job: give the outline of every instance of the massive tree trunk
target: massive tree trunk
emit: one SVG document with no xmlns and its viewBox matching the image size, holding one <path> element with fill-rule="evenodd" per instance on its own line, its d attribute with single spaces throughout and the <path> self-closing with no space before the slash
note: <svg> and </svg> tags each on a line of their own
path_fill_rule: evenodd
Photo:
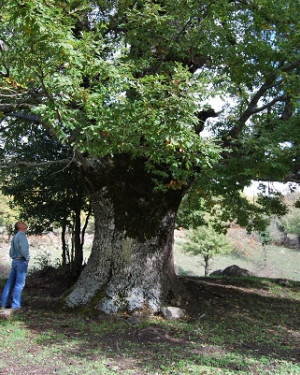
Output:
<svg viewBox="0 0 300 375">
<path fill-rule="evenodd" d="M 95 220 L 95 232 L 92 252 L 88 262 L 73 290 L 66 300 L 66 305 L 71 308 L 91 303 L 98 309 L 109 314 L 125 309 L 131 311 L 148 308 L 157 313 L 161 306 L 174 291 L 176 287 L 176 278 L 173 261 L 173 236 L 176 213 L 184 191 L 169 190 L 165 192 L 155 190 L 151 177 L 144 169 L 144 162 L 140 160 L 133 161 L 124 157 L 108 167 L 101 171 L 95 169 L 89 176 L 89 183 L 93 188 L 91 192 L 91 198 Z"/>
</svg>

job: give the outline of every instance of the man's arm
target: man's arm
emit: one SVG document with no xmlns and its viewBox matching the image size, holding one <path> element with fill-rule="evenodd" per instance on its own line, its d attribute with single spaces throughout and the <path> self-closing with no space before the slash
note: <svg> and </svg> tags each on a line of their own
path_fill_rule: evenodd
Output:
<svg viewBox="0 0 300 375">
<path fill-rule="evenodd" d="M 29 244 L 26 236 L 24 233 L 20 233 L 19 237 L 18 235 L 18 240 L 19 250 L 22 256 L 28 261 L 30 260 L 29 249 Z"/>
</svg>

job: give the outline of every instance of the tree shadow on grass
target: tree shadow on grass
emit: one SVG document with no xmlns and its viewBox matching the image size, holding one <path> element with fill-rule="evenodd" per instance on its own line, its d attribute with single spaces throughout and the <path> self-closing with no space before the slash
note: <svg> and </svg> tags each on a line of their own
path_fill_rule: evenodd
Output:
<svg viewBox="0 0 300 375">
<path fill-rule="evenodd" d="M 139 374 L 146 374 L 159 371 L 163 369 L 184 371 L 188 366 L 209 366 L 218 369 L 226 369 L 235 371 L 250 370 L 245 358 L 256 358 L 256 362 L 252 366 L 257 368 L 261 357 L 270 357 L 274 360 L 293 361 L 294 354 L 293 349 L 288 352 L 262 343 L 248 341 L 234 343 L 226 340 L 227 332 L 218 330 L 212 332 L 210 323 L 206 323 L 202 328 L 203 332 L 200 336 L 194 336 L 195 326 L 192 322 L 186 331 L 186 323 L 162 324 L 144 321 L 144 327 L 129 327 L 126 322 L 111 319 L 104 322 L 100 320 L 82 321 L 79 325 L 78 318 L 60 314 L 54 319 L 48 312 L 44 317 L 30 316 L 32 323 L 26 325 L 36 336 L 36 343 L 39 347 L 60 348 L 61 352 L 57 357 L 63 363 L 72 363 L 77 365 L 79 371 L 86 360 L 97 363 L 101 357 L 101 363 L 105 366 L 117 369 L 120 374 L 130 369 L 135 371 Z M 271 361 L 267 366 L 268 370 L 275 370 L 276 366 Z M 230 325 L 231 329 L 241 327 Z M 214 340 L 219 339 L 220 332 L 222 342 Z M 37 318 L 40 323 L 36 324 Z"/>
<path fill-rule="evenodd" d="M 214 341 L 216 336 L 227 345 L 242 351 L 252 350 L 259 355 L 273 356 L 284 360 L 299 357 L 300 334 L 299 334 L 300 288 L 297 283 L 293 285 L 293 295 L 284 286 L 276 296 L 270 290 L 255 289 L 251 284 L 240 286 L 242 278 L 238 281 L 238 286 L 229 280 L 211 279 L 203 278 L 198 280 L 189 278 L 185 282 L 190 294 L 189 298 L 191 302 L 190 309 L 190 314 L 195 317 L 206 314 L 205 324 L 208 330 L 206 337 L 207 342 Z M 193 304 L 198 298 L 199 302 Z M 199 301 L 203 302 L 201 307 Z"/>
<path fill-rule="evenodd" d="M 124 316 L 109 318 L 90 314 L 81 315 L 73 313 L 45 311 L 42 305 L 30 306 L 30 299 L 28 295 L 29 307 L 25 313 L 12 318 L 19 319 L 29 329 L 33 338 L 33 344 L 40 350 L 57 350 L 57 366 L 62 368 L 75 366 L 79 372 L 87 366 L 106 367 L 108 374 L 121 373 L 131 370 L 136 374 L 169 373 L 173 371 L 188 371 L 188 368 L 201 368 L 201 366 L 209 366 L 217 371 L 246 371 L 251 374 L 272 372 L 276 374 L 278 364 L 283 361 L 293 367 L 299 355 L 299 334 L 298 330 L 300 303 L 292 298 L 276 296 L 266 293 L 261 295 L 261 290 L 251 287 L 245 288 L 229 284 L 227 280 L 225 285 L 194 278 L 185 278 L 184 283 L 187 289 L 185 304 L 190 317 L 182 321 L 170 322 L 157 317 L 143 319 L 134 325 Z"/>
<path fill-rule="evenodd" d="M 252 290 L 254 289 L 256 294 L 262 293 L 270 290 L 272 293 L 272 288 L 281 287 L 282 294 L 285 294 L 286 291 L 294 291 L 299 293 L 299 300 L 300 298 L 300 281 L 279 278 L 275 278 L 257 277 L 256 276 L 250 277 L 239 277 L 217 276 L 201 277 L 194 275 L 188 275 L 184 278 L 191 280 L 195 282 L 201 281 L 213 285 L 219 285 L 235 287 L 240 287 L 246 290 L 248 289 Z"/>
</svg>

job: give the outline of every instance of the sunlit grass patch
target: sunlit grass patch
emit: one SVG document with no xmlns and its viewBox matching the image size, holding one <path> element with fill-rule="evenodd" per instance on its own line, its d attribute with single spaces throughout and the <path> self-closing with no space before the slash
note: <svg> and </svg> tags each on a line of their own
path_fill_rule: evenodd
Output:
<svg viewBox="0 0 300 375">
<path fill-rule="evenodd" d="M 10 319 L 1 320 L 0 323 L 0 348 L 4 348 L 9 346 L 13 346 L 16 343 L 21 343 L 25 341 L 30 339 L 29 336 L 30 332 L 22 323 L 22 322 L 9 318 Z"/>
</svg>

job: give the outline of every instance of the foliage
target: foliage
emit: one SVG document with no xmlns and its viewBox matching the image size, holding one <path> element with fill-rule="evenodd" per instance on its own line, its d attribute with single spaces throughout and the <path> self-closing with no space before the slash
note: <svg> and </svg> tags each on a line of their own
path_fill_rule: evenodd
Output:
<svg viewBox="0 0 300 375">
<path fill-rule="evenodd" d="M 288 233 L 295 234 L 299 236 L 300 236 L 300 210 L 297 208 L 293 208 L 295 209 L 291 209 L 288 214 L 281 219 L 281 222 L 285 231 Z"/>
<path fill-rule="evenodd" d="M 12 226 L 17 219 L 16 218 L 16 209 L 12 210 L 9 204 L 9 199 L 6 197 L 0 192 L 0 226 Z"/>
<path fill-rule="evenodd" d="M 90 184 L 90 193 L 113 184 L 112 180 L 103 178 L 108 170 L 112 170 L 120 159 L 128 160 L 123 172 L 129 173 L 134 167 L 133 161 L 139 160 L 150 179 L 154 181 L 153 194 L 159 190 L 170 195 L 177 189 L 183 197 L 194 180 L 201 191 L 198 202 L 199 212 L 192 225 L 198 225 L 202 219 L 201 210 L 216 211 L 216 225 L 236 219 L 249 230 L 263 228 L 265 224 L 265 215 L 272 211 L 284 212 L 276 193 L 264 194 L 254 205 L 241 195 L 241 190 L 253 180 L 299 181 L 299 97 L 300 87 L 299 32 L 300 8 L 295 0 L 225 1 L 168 0 L 164 1 L 117 0 L 113 1 L 1 0 L 0 16 L 0 99 L 1 131 L 1 145 L 5 145 L 20 129 L 34 126 L 44 130 L 53 141 L 72 148 L 72 158 Z M 1 165 L 15 166 L 20 161 L 8 153 L 3 156 Z M 221 112 L 214 108 L 214 99 L 221 99 L 225 103 Z M 90 178 L 93 170 L 97 176 L 96 180 Z M 17 120 L 21 126 L 13 130 Z M 125 176 L 122 186 L 127 186 Z"/>
<path fill-rule="evenodd" d="M 154 74 L 148 74 L 138 78 L 134 76 L 142 69 L 143 63 L 136 57 L 134 58 L 129 48 L 121 45 L 125 42 L 121 33 L 114 41 L 112 34 L 105 37 L 107 25 L 100 9 L 93 9 L 93 3 L 86 1 L 77 9 L 75 0 L 67 4 L 27 1 L 20 6 L 14 3 L 4 2 L 2 21 L 7 24 L 2 28 L 3 42 L 14 45 L 5 52 L 6 58 L 13 66 L 13 78 L 3 79 L 1 89 L 9 91 L 14 84 L 22 90 L 31 92 L 34 87 L 42 87 L 44 95 L 42 102 L 34 103 L 33 110 L 61 141 L 76 144 L 76 149 L 82 153 L 87 152 L 92 156 L 103 157 L 120 153 L 130 153 L 135 158 L 144 156 L 147 160 L 147 168 L 154 169 L 156 164 L 166 163 L 171 170 L 174 180 L 186 180 L 191 173 L 193 166 L 200 165 L 204 168 L 217 157 L 218 151 L 211 141 L 200 138 L 193 129 L 197 120 L 195 98 L 203 90 L 196 79 L 177 61 Z M 137 43 L 133 32 L 142 20 L 139 16 L 141 12 L 136 9 L 122 9 L 123 5 L 119 3 L 119 12 L 126 12 L 127 24 L 127 43 Z M 79 38 L 74 31 L 77 21 L 94 14 L 95 27 L 84 30 Z M 161 10 L 157 8 L 153 15 L 150 3 L 145 5 L 142 18 L 147 19 L 151 28 L 158 24 L 155 20 Z M 177 14 L 161 17 L 163 30 L 167 31 L 167 26 Z M 111 12 L 109 2 L 103 5 L 106 12 Z M 13 31 L 7 32 L 7 25 L 14 25 Z M 86 88 L 85 80 L 89 81 Z M 24 18 L 25 23 L 19 21 Z"/>
<path fill-rule="evenodd" d="M 261 183 L 261 191 L 255 201 L 251 201 L 238 190 L 234 190 L 226 191 L 221 194 L 219 184 L 210 184 L 210 189 L 207 189 L 208 184 L 205 185 L 198 180 L 189 190 L 182 201 L 177 216 L 177 227 L 194 228 L 207 223 L 207 217 L 218 232 L 225 232 L 229 222 L 234 222 L 239 225 L 247 228 L 248 232 L 255 230 L 262 231 L 266 231 L 270 220 L 269 218 L 274 215 L 279 216 L 285 215 L 287 211 L 287 207 L 283 195 L 272 189 L 265 190 L 265 186 Z"/>
<path fill-rule="evenodd" d="M 258 233 L 259 239 L 260 239 L 263 246 L 270 244 L 272 240 L 271 237 L 270 233 L 269 228 L 264 229 L 266 230 L 260 231 Z"/>
<path fill-rule="evenodd" d="M 299 192 L 295 191 L 294 191 L 289 194 L 286 195 L 285 199 L 288 210 L 287 214 L 280 219 L 280 225 L 281 229 L 287 233 L 296 234 L 296 235 L 300 235 L 300 223 L 299 196 Z"/>
<path fill-rule="evenodd" d="M 11 102 L 23 109 L 21 98 L 29 104 L 29 113 L 39 115 L 39 120 L 48 131 L 63 142 L 75 145 L 77 150 L 95 157 L 106 157 L 121 153 L 130 153 L 134 158 L 145 157 L 147 168 L 155 171 L 158 179 L 167 173 L 156 166 L 166 164 L 174 182 L 183 184 L 200 166 L 201 174 L 217 160 L 221 147 L 226 154 L 217 171 L 218 181 L 222 186 L 236 184 L 243 186 L 249 183 L 251 178 L 268 177 L 284 179 L 292 170 L 291 157 L 297 149 L 297 134 L 294 130 L 298 120 L 298 44 L 299 10 L 293 1 L 266 2 L 244 6 L 243 2 L 203 2 L 167 1 L 163 4 L 151 1 L 143 2 L 104 1 L 97 5 L 91 1 L 50 2 L 31 0 L 21 3 L 16 1 L 2 1 L 1 14 L 1 100 L 4 117 Z M 199 137 L 195 129 L 199 127 L 199 115 L 207 110 L 207 100 L 217 95 L 230 95 L 233 101 L 231 108 L 222 112 L 217 121 L 211 124 L 211 130 L 219 140 L 218 145 L 210 139 Z M 226 152 L 226 147 L 233 149 L 231 155 Z M 248 127 L 245 122 L 252 117 Z"/>
<path fill-rule="evenodd" d="M 43 270 L 51 266 L 50 252 L 44 251 L 42 252 L 36 256 L 34 260 L 35 260 L 33 270 L 30 272 L 34 272 L 39 270 Z"/>
<path fill-rule="evenodd" d="M 190 232 L 189 231 L 188 238 L 188 242 L 183 245 L 184 252 L 191 254 L 194 256 L 199 256 L 203 259 L 205 270 L 205 275 L 208 276 L 209 264 L 213 257 L 218 254 L 231 252 L 233 248 L 230 242 L 227 237 L 223 234 L 218 233 L 210 224 L 205 226 L 198 227 Z"/>
<path fill-rule="evenodd" d="M 193 186 L 183 199 L 179 208 L 176 219 L 176 223 L 177 227 L 182 227 L 187 229 L 191 228 L 195 228 L 205 223 L 205 216 L 208 210 L 206 205 L 207 201 L 203 198 L 199 190 L 195 192 L 195 188 Z"/>
<path fill-rule="evenodd" d="M 45 231 L 51 230 L 54 222 L 59 222 L 65 217 L 70 215 L 71 192 L 74 184 L 70 168 L 66 173 L 62 173 L 62 167 L 54 165 L 31 169 L 17 168 L 10 170 L 4 170 L 1 174 L 1 181 L 3 193 L 7 196 L 12 198 L 12 203 L 14 207 L 19 206 L 21 210 L 21 216 L 25 219 L 30 221 L 31 233 L 41 233 Z M 41 160 L 52 160 L 65 154 L 69 155 L 67 150 L 62 148 L 59 144 L 46 136 L 45 132 L 41 129 L 27 128 L 19 129 L 20 125 L 16 125 L 16 134 L 5 144 L 5 148 L 0 153 L 6 157 L 18 158 L 30 162 L 35 162 Z"/>
</svg>

